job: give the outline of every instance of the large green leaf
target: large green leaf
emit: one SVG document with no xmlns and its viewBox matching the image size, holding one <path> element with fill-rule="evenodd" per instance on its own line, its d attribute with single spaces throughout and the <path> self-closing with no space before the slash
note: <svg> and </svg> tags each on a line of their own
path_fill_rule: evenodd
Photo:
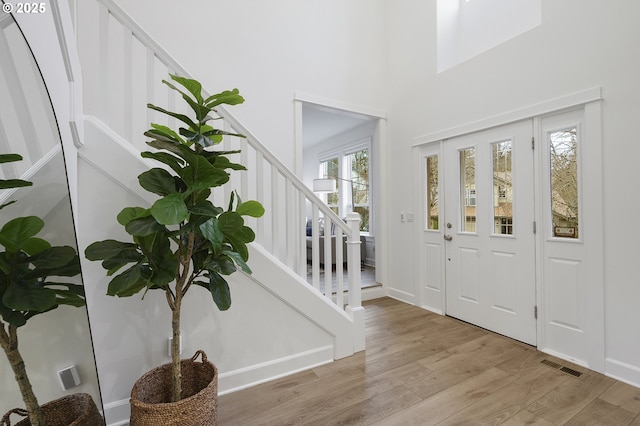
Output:
<svg viewBox="0 0 640 426">
<path fill-rule="evenodd" d="M 197 204 L 192 206 L 189 206 L 189 210 L 192 214 L 210 217 L 216 217 L 224 211 L 220 208 L 215 206 L 208 200 L 204 200 Z"/>
<path fill-rule="evenodd" d="M 194 97 L 199 103 L 203 103 L 202 92 L 202 87 L 201 83 L 196 80 L 170 74 L 170 78 L 185 87 Z M 178 89 L 169 82 L 163 79 L 163 83 L 175 90 L 178 91 L 184 95 L 184 93 Z"/>
<path fill-rule="evenodd" d="M 51 247 L 50 243 L 43 239 L 35 237 L 33 237 L 26 240 L 22 245 L 21 249 L 28 254 L 32 256 L 43 252 Z"/>
<path fill-rule="evenodd" d="M 160 168 L 153 168 L 139 175 L 138 179 L 141 187 L 148 191 L 161 196 L 165 196 L 176 192 L 175 180 L 171 174 L 165 170 Z"/>
<path fill-rule="evenodd" d="M 27 320 L 24 315 L 20 312 L 12 310 L 7 307 L 2 303 L 0 303 L 0 315 L 4 321 L 17 327 L 20 327 L 26 324 Z"/>
<path fill-rule="evenodd" d="M 240 164 L 234 163 L 231 162 L 227 157 L 220 155 L 221 156 L 216 156 L 213 163 L 215 167 L 222 169 L 242 170 L 246 170 L 246 167 Z"/>
<path fill-rule="evenodd" d="M 56 306 L 56 294 L 54 290 L 43 287 L 32 285 L 14 285 L 9 286 L 4 293 L 2 300 L 4 305 L 11 309 L 19 311 L 35 311 L 42 312 L 50 309 Z"/>
<path fill-rule="evenodd" d="M 238 253 L 242 260 L 246 262 L 249 256 L 248 249 L 245 242 L 238 238 L 234 235 L 224 235 L 231 245 L 234 251 Z"/>
<path fill-rule="evenodd" d="M 214 301 L 220 311 L 228 310 L 231 305 L 231 299 L 230 290 L 227 281 L 218 273 L 213 271 L 209 271 L 209 277 L 210 281 L 209 284 L 211 293 Z"/>
<path fill-rule="evenodd" d="M 89 260 L 93 261 L 98 260 L 103 260 L 119 256 L 123 253 L 137 253 L 138 246 L 133 243 L 126 243 L 110 239 L 110 240 L 99 241 L 91 244 L 85 249 L 85 257 Z"/>
<path fill-rule="evenodd" d="M 204 266 L 207 270 L 216 272 L 222 275 L 230 275 L 237 271 L 236 265 L 232 259 L 228 256 L 225 255 L 223 256 L 211 259 L 205 262 Z M 225 254 L 227 253 L 225 250 Z"/>
<path fill-rule="evenodd" d="M 20 161 L 24 158 L 21 155 L 13 153 L 7 153 L 5 154 L 0 154 L 0 163 L 6 163 Z"/>
<path fill-rule="evenodd" d="M 126 265 L 130 263 L 136 263 L 141 261 L 144 257 L 136 250 L 127 250 L 121 252 L 114 256 L 105 259 L 102 263 L 103 268 L 107 270 L 107 275 L 110 276 Z"/>
<path fill-rule="evenodd" d="M 166 126 L 154 123 L 151 123 L 152 130 L 150 129 L 144 134 L 147 136 L 163 140 L 176 142 L 182 144 L 186 143 L 174 130 Z"/>
<path fill-rule="evenodd" d="M 120 225 L 126 226 L 131 220 L 147 216 L 151 215 L 150 214 L 149 210 L 141 207 L 128 207 L 121 210 L 117 216 L 117 220 Z"/>
<path fill-rule="evenodd" d="M 163 163 L 169 166 L 173 170 L 180 175 L 183 166 L 186 162 L 181 158 L 179 158 L 169 153 L 164 152 L 160 152 L 156 153 L 146 151 L 141 153 L 142 158 L 149 158 Z"/>
<path fill-rule="evenodd" d="M 222 244 L 224 240 L 224 235 L 220 226 L 220 222 L 217 218 L 213 217 L 208 220 L 203 224 L 200 227 L 202 234 L 212 245 L 213 251 L 218 254 L 222 248 Z"/>
<path fill-rule="evenodd" d="M 188 96 L 183 94 L 183 98 L 192 109 L 196 115 L 196 120 L 200 123 L 206 122 L 207 115 L 211 112 L 211 108 L 208 107 L 199 102 L 195 101 Z"/>
<path fill-rule="evenodd" d="M 7 179 L 9 180 L 0 179 L 0 189 L 4 189 L 33 186 L 32 182 L 27 181 L 20 179 Z"/>
<path fill-rule="evenodd" d="M 32 257 L 31 262 L 35 267 L 50 270 L 54 270 L 57 268 L 61 268 L 66 266 L 76 258 L 76 250 L 69 246 L 55 246 L 41 253 L 36 256 Z"/>
<path fill-rule="evenodd" d="M 220 226 L 222 231 L 225 235 L 232 235 L 240 231 L 244 225 L 244 221 L 240 214 L 232 211 L 228 211 L 223 213 L 219 216 Z"/>
<path fill-rule="evenodd" d="M 85 299 L 79 295 L 75 292 L 68 290 L 55 290 L 56 296 L 56 301 L 58 305 L 67 305 L 77 307 L 81 307 L 85 305 Z"/>
<path fill-rule="evenodd" d="M 187 116 L 186 115 L 171 111 L 165 109 L 154 105 L 148 102 L 147 107 L 150 109 L 157 111 L 175 118 L 181 121 L 189 126 L 189 127 L 194 128 L 196 127 L 196 123 Z"/>
<path fill-rule="evenodd" d="M 166 229 L 162 224 L 158 223 L 156 218 L 152 216 L 145 216 L 147 217 L 137 218 L 129 221 L 125 227 L 125 229 L 130 235 L 137 236 L 145 236 L 157 233 L 162 233 L 166 231 Z"/>
<path fill-rule="evenodd" d="M 229 174 L 223 170 L 218 169 L 208 162 L 206 158 L 199 156 L 192 163 L 184 170 L 189 173 L 189 177 L 186 181 L 190 192 L 197 191 L 203 189 L 219 186 L 225 183 L 229 180 Z"/>
<path fill-rule="evenodd" d="M 246 259 L 243 259 L 241 255 L 235 252 L 226 250 L 222 252 L 224 254 L 232 259 L 245 273 L 250 274 L 252 273 L 251 269 L 250 269 L 245 260 Z"/>
<path fill-rule="evenodd" d="M 244 98 L 239 95 L 239 91 L 236 87 L 234 89 L 209 96 L 204 102 L 208 107 L 212 108 L 218 105 L 223 104 L 232 105 L 241 104 L 244 102 Z"/>
<path fill-rule="evenodd" d="M 263 206 L 258 201 L 252 200 L 248 200 L 250 201 L 243 202 L 237 206 L 236 211 L 239 215 L 248 216 L 258 218 L 264 215 L 265 210 Z"/>
<path fill-rule="evenodd" d="M 39 218 L 35 216 L 29 216 L 25 217 L 19 217 L 8 222 L 0 230 L 0 243 L 10 252 L 16 252 L 20 250 L 25 241 L 34 236 L 43 228 L 44 222 Z"/>
<path fill-rule="evenodd" d="M 187 219 L 189 213 L 187 207 L 181 194 L 170 194 L 156 201 L 151 208 L 151 213 L 158 223 L 165 225 L 175 225 L 180 223 Z"/>
<path fill-rule="evenodd" d="M 142 267 L 140 264 L 136 264 L 112 279 L 108 286 L 107 295 L 122 297 L 127 297 L 137 293 L 141 290 L 146 287 L 146 282 L 143 278 L 142 273 Z"/>
</svg>

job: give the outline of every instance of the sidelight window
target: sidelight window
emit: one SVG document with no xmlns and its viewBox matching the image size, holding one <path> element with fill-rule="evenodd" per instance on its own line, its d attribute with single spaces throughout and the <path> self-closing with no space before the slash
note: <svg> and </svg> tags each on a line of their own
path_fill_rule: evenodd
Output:
<svg viewBox="0 0 640 426">
<path fill-rule="evenodd" d="M 472 147 L 464 149 L 459 152 L 460 158 L 461 206 L 461 218 L 465 218 L 462 224 L 462 232 L 476 232 L 476 169 L 475 148 Z"/>
<path fill-rule="evenodd" d="M 573 127 L 548 133 L 550 156 L 550 185 L 552 225 L 553 236 L 564 238 L 578 238 L 579 222 L 579 201 L 578 156 L 578 134 L 577 127 Z"/>
<path fill-rule="evenodd" d="M 513 191 L 512 176 L 513 172 L 512 167 L 512 140 L 492 143 L 492 159 L 493 181 L 493 222 L 496 226 L 494 228 L 494 234 L 509 235 L 513 235 Z"/>
<path fill-rule="evenodd" d="M 426 204 L 427 219 L 426 228 L 432 230 L 439 230 L 439 217 L 438 170 L 438 155 L 426 157 Z"/>
</svg>

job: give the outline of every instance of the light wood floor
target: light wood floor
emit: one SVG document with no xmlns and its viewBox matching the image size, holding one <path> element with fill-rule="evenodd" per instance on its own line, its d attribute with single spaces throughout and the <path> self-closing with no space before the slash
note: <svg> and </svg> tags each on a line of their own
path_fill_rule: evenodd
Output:
<svg viewBox="0 0 640 426">
<path fill-rule="evenodd" d="M 388 298 L 366 301 L 366 351 L 335 362 L 219 398 L 219 425 L 341 425 L 362 424 L 385 425 L 476 424 L 534 425 L 640 425 L 640 390 L 602 375 L 541 353 L 528 346 L 450 318 L 437 315 Z M 558 368 L 565 367 L 582 374 L 578 378 Z M 546 361 L 555 362 L 559 366 L 549 366 Z"/>
</svg>

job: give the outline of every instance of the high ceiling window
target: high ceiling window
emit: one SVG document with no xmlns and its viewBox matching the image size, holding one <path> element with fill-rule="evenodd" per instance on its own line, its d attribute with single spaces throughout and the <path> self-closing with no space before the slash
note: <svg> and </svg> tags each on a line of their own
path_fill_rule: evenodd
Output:
<svg viewBox="0 0 640 426">
<path fill-rule="evenodd" d="M 438 72 L 444 71 L 505 42 L 540 25 L 541 21 L 541 0 L 437 0 L 438 61 Z"/>
</svg>

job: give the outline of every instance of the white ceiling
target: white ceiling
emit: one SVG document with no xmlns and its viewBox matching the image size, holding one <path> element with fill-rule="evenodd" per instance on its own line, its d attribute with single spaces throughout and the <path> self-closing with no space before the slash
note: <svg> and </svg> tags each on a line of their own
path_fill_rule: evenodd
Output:
<svg viewBox="0 0 640 426">
<path fill-rule="evenodd" d="M 368 121 L 372 120 L 372 117 L 316 105 L 305 103 L 303 105 L 303 147 L 307 148 L 342 133 L 357 127 Z"/>
</svg>

